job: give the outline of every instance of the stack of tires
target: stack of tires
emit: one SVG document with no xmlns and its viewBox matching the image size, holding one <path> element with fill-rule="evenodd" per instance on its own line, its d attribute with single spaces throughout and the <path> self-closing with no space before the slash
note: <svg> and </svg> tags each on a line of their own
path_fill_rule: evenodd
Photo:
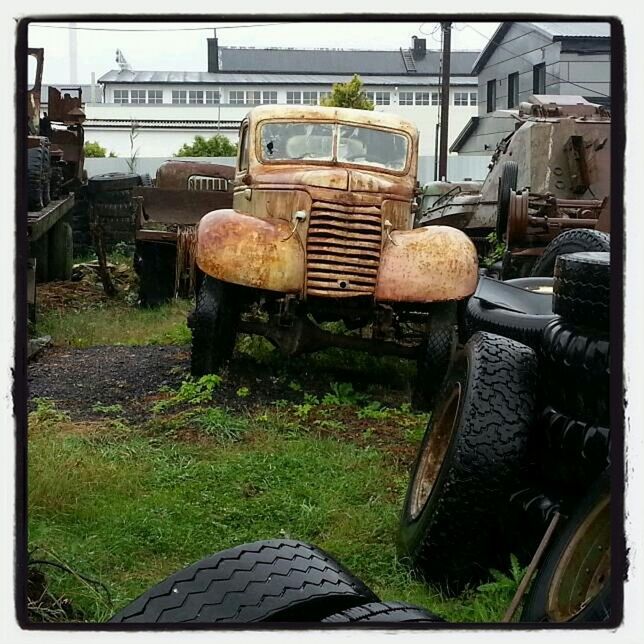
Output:
<svg viewBox="0 0 644 644">
<path fill-rule="evenodd" d="M 525 564 L 529 561 L 556 513 L 560 515 L 523 607 L 522 620 L 532 622 L 608 621 L 610 614 L 610 524 L 608 475 L 609 455 L 609 252 L 586 252 L 557 256 L 552 283 L 552 311 L 535 326 L 529 318 L 527 335 L 520 327 L 520 316 L 497 315 L 496 334 L 479 328 L 490 328 L 490 316 L 468 317 L 471 336 L 451 366 L 431 418 L 412 471 L 400 522 L 400 555 L 429 582 L 452 594 L 488 578 L 492 568 L 508 569 L 512 552 Z"/>
<path fill-rule="evenodd" d="M 49 204 L 51 199 L 50 192 L 51 166 L 49 139 L 43 137 L 39 137 L 38 145 L 28 149 L 27 169 L 28 211 L 39 211 Z"/>
</svg>

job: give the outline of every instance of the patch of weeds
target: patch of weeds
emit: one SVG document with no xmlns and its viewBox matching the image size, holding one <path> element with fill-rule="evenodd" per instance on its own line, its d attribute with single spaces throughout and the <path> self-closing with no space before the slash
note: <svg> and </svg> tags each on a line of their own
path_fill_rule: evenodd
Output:
<svg viewBox="0 0 644 644">
<path fill-rule="evenodd" d="M 177 392 L 170 398 L 156 402 L 151 408 L 154 413 L 159 413 L 176 406 L 183 404 L 196 405 L 200 405 L 211 401 L 214 390 L 220 386 L 222 381 L 221 376 L 214 374 L 208 374 L 201 377 L 197 380 L 189 379 L 183 382 Z"/>
<path fill-rule="evenodd" d="M 357 415 L 359 419 L 377 420 L 379 421 L 386 420 L 392 416 L 393 412 L 394 411 L 384 406 L 378 401 L 372 401 L 357 411 Z"/>
<path fill-rule="evenodd" d="M 250 390 L 248 387 L 242 386 L 244 387 L 239 387 L 236 392 L 237 397 L 244 398 L 248 397 L 250 394 Z"/>
<path fill-rule="evenodd" d="M 56 408 L 54 401 L 47 398 L 36 398 L 32 401 L 36 404 L 36 409 L 29 414 L 29 425 L 32 427 L 44 427 L 63 422 L 69 422 L 70 418 L 68 414 Z"/>
<path fill-rule="evenodd" d="M 487 235 L 485 239 L 489 243 L 490 249 L 485 257 L 482 261 L 483 266 L 487 268 L 491 267 L 497 262 L 503 259 L 505 253 L 506 247 L 505 243 L 497 238 L 496 232 L 492 232 Z"/>
<path fill-rule="evenodd" d="M 340 431 L 346 428 L 345 427 L 344 424 L 339 421 L 328 419 L 321 419 L 314 421 L 314 424 L 324 429 L 335 431 Z"/>
<path fill-rule="evenodd" d="M 295 381 L 291 381 L 290 383 L 289 381 L 288 387 L 292 390 L 296 392 L 301 392 L 302 390 L 302 385 L 299 383 Z"/>
<path fill-rule="evenodd" d="M 364 394 L 355 391 L 351 383 L 342 383 L 332 382 L 330 386 L 331 391 L 323 396 L 322 404 L 343 406 L 348 405 L 357 405 L 366 401 L 369 397 Z"/>
<path fill-rule="evenodd" d="M 275 349 L 271 343 L 263 337 L 254 335 L 240 335 L 237 340 L 236 346 L 236 350 L 251 357 L 255 360 L 260 363 L 268 364 L 275 361 L 277 353 Z"/>
<path fill-rule="evenodd" d="M 217 407 L 211 407 L 200 412 L 192 417 L 191 423 L 203 431 L 206 435 L 220 439 L 231 441 L 236 441 L 240 440 L 243 434 L 248 431 L 250 426 L 247 419 L 232 415 L 224 409 Z"/>
<path fill-rule="evenodd" d="M 105 405 L 99 402 L 92 406 L 92 411 L 96 413 L 107 415 L 115 415 L 123 412 L 123 407 L 119 404 Z"/>
<path fill-rule="evenodd" d="M 306 419 L 309 415 L 312 410 L 317 407 L 320 403 L 319 399 L 315 396 L 311 394 L 306 393 L 304 396 L 304 402 L 300 404 L 294 406 L 294 412 L 297 417 L 301 419 Z"/>
</svg>

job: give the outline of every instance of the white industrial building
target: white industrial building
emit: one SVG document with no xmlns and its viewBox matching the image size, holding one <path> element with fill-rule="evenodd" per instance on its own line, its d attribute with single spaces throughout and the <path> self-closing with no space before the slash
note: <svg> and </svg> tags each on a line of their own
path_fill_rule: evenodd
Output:
<svg viewBox="0 0 644 644">
<path fill-rule="evenodd" d="M 363 80 L 365 90 L 377 110 L 395 113 L 415 123 L 420 129 L 420 155 L 434 155 L 436 130 L 439 116 L 440 52 L 426 49 L 425 39 L 413 38 L 411 48 L 382 51 L 219 47 L 217 38 L 209 38 L 207 44 L 207 71 L 197 72 L 132 70 L 121 58 L 120 69 L 109 71 L 97 80 L 103 87 L 102 102 L 86 103 L 86 140 L 96 141 L 120 157 L 129 157 L 135 149 L 139 157 L 163 157 L 172 155 L 197 135 L 208 137 L 220 132 L 236 143 L 238 126 L 250 107 L 259 104 L 317 104 L 324 95 L 330 92 L 334 83 L 348 82 L 355 73 Z M 449 140 L 451 144 L 478 108 L 477 78 L 471 72 L 479 51 L 453 51 L 451 61 Z"/>
</svg>

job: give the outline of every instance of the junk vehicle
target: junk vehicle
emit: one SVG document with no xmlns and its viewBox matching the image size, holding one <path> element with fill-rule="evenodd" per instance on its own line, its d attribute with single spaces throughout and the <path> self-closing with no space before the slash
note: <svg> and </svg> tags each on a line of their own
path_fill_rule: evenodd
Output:
<svg viewBox="0 0 644 644">
<path fill-rule="evenodd" d="M 71 279 L 73 252 L 72 219 L 78 189 L 83 183 L 85 176 L 83 166 L 84 156 L 83 152 L 84 138 L 81 87 L 59 88 L 48 86 L 48 111 L 41 116 L 41 101 L 44 48 L 29 48 L 28 55 L 36 61 L 34 83 L 27 93 L 27 195 L 28 206 L 27 221 L 27 233 L 29 242 L 28 285 L 29 318 L 35 322 L 36 282 Z"/>
<path fill-rule="evenodd" d="M 231 356 L 237 332 L 263 335 L 288 356 L 334 346 L 418 359 L 421 388 L 425 393 L 450 360 L 454 337 L 455 303 L 473 294 L 478 278 L 477 249 L 465 233 L 449 226 L 431 226 L 413 229 L 413 209 L 417 193 L 418 131 L 414 125 L 394 115 L 353 109 L 311 106 L 262 106 L 252 109 L 242 122 L 233 193 L 233 207 L 213 211 L 202 218 L 197 227 L 196 263 L 205 276 L 198 291 L 195 311 L 189 321 L 192 331 L 192 371 L 196 376 L 215 371 Z M 342 322 L 348 330 L 361 330 L 361 334 L 333 334 L 318 325 L 329 321 Z"/>
<path fill-rule="evenodd" d="M 489 234 L 494 232 L 497 241 L 505 243 L 502 270 L 502 278 L 553 275 L 556 252 L 606 251 L 605 236 L 610 230 L 610 113 L 602 106 L 593 104 L 579 96 L 534 95 L 513 113 L 517 128 L 500 141 L 492 157 L 488 175 L 483 182 L 437 182 L 427 185 L 415 226 L 451 225 L 463 230 L 475 240 L 481 256 L 487 253 Z M 568 236 L 551 252 L 545 253 L 545 247 L 564 231 Z"/>
<path fill-rule="evenodd" d="M 234 167 L 205 162 L 173 159 L 165 162 L 159 167 L 153 184 L 148 175 L 141 175 L 143 185 L 133 188 L 133 198 L 139 202 L 135 228 L 135 253 L 134 266 L 139 278 L 139 303 L 144 306 L 154 306 L 176 295 L 189 295 L 194 288 L 195 282 L 194 248 L 195 242 L 195 227 L 203 215 L 214 210 L 231 208 L 233 204 L 232 182 L 235 172 Z"/>
</svg>

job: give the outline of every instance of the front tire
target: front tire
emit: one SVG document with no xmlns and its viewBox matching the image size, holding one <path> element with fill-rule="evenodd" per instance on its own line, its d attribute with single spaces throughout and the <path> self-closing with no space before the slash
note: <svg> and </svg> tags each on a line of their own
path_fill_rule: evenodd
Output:
<svg viewBox="0 0 644 644">
<path fill-rule="evenodd" d="M 195 310 L 189 321 L 192 331 L 191 372 L 193 376 L 199 377 L 217 372 L 230 358 L 234 349 L 239 319 L 239 310 L 235 295 L 235 287 L 207 275 L 202 282 L 197 294 Z"/>
</svg>

